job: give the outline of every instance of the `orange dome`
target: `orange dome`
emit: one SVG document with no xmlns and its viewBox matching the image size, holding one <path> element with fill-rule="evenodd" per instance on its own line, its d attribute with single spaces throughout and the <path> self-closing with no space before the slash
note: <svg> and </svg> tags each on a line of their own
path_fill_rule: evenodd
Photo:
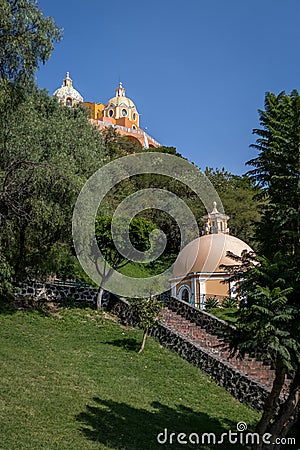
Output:
<svg viewBox="0 0 300 450">
<path fill-rule="evenodd" d="M 233 265 L 237 263 L 226 255 L 228 251 L 229 251 L 236 255 L 241 256 L 242 250 L 253 251 L 245 242 L 233 236 L 221 233 L 217 234 L 211 234 L 202 236 L 190 242 L 179 254 L 175 262 L 173 270 L 173 277 L 183 277 L 189 273 L 194 272 L 208 273 L 221 272 L 225 272 L 225 270 L 220 269 L 219 265 Z"/>
</svg>

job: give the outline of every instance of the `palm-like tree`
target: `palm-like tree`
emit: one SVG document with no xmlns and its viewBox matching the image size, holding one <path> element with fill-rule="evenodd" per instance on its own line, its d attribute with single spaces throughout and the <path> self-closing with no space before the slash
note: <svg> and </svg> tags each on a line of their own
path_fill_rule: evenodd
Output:
<svg viewBox="0 0 300 450">
<path fill-rule="evenodd" d="M 233 280 L 239 280 L 238 291 L 240 296 L 246 297 L 247 307 L 240 309 L 236 327 L 230 337 L 230 346 L 233 354 L 239 353 L 243 357 L 246 353 L 255 354 L 258 358 L 269 359 L 275 371 L 275 377 L 271 391 L 267 399 L 262 416 L 256 427 L 256 432 L 262 435 L 267 432 L 271 432 L 278 436 L 286 435 L 296 419 L 296 414 L 299 408 L 299 399 L 297 400 L 298 379 L 299 375 L 297 369 L 300 363 L 299 318 L 299 310 L 289 302 L 289 297 L 293 291 L 293 287 L 285 287 L 286 281 L 285 273 L 288 269 L 287 260 L 280 258 L 274 263 L 264 258 L 254 259 L 253 255 L 245 254 L 240 257 L 234 257 L 243 265 L 232 267 Z M 285 404 L 286 410 L 295 409 L 294 420 L 282 420 L 283 408 L 278 409 L 281 394 L 287 375 L 294 376 L 294 381 L 291 385 L 290 392 L 290 397 Z M 276 449 L 276 446 L 264 447 L 262 443 L 253 447 L 256 450 L 264 448 Z"/>
</svg>

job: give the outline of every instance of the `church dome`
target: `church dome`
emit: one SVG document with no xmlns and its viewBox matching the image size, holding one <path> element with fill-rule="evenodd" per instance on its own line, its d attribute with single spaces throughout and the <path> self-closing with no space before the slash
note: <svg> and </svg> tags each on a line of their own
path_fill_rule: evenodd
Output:
<svg viewBox="0 0 300 450">
<path fill-rule="evenodd" d="M 136 108 L 134 103 L 130 98 L 126 97 L 125 93 L 125 89 L 120 81 L 119 85 L 116 90 L 116 96 L 113 97 L 109 100 L 108 101 L 106 105 L 106 108 L 110 108 L 110 107 L 114 108 L 120 106 L 124 106 L 130 108 Z"/>
<path fill-rule="evenodd" d="M 212 234 L 204 235 L 192 241 L 186 246 L 180 252 L 174 265 L 173 274 L 175 278 L 194 272 L 207 273 L 226 272 L 226 270 L 220 268 L 219 265 L 233 265 L 238 264 L 226 255 L 228 251 L 240 257 L 244 249 L 249 252 L 253 252 L 253 250 L 243 241 L 233 236 L 221 233 L 218 234 Z"/>
<path fill-rule="evenodd" d="M 53 96 L 57 97 L 60 103 L 61 103 L 67 106 L 72 106 L 77 103 L 82 102 L 83 102 L 83 98 L 79 92 L 73 87 L 73 83 L 71 78 L 69 72 L 67 72 L 66 77 L 63 81 L 62 87 L 57 89 L 53 94 Z"/>
</svg>

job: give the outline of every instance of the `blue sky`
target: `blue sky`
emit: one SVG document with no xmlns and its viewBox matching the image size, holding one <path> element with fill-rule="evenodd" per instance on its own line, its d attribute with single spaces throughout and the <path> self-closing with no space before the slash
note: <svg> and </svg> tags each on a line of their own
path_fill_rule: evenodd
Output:
<svg viewBox="0 0 300 450">
<path fill-rule="evenodd" d="M 222 168 L 237 174 L 243 174 L 247 169 L 244 163 L 257 154 L 248 146 L 256 140 L 251 130 L 258 126 L 258 109 L 263 108 L 265 92 L 300 90 L 300 26 L 300 0 L 142 0 L 75 0 L 69 1 L 41 0 L 37 3 L 45 15 L 53 16 L 58 26 L 64 28 L 64 39 L 56 46 L 51 58 L 36 74 L 38 85 L 51 93 L 62 84 L 66 71 L 70 71 L 75 86 L 87 101 L 106 102 L 112 95 L 120 79 L 126 89 L 126 95 L 134 101 L 141 116 L 141 127 L 164 145 L 175 146 L 179 152 L 203 169 L 207 166 Z"/>
</svg>

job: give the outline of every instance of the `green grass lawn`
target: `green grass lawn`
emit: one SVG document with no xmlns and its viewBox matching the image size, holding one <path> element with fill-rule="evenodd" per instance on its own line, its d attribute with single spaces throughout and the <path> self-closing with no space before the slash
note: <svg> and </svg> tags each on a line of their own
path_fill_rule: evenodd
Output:
<svg viewBox="0 0 300 450">
<path fill-rule="evenodd" d="M 157 260 L 151 263 L 145 264 L 141 263 L 137 263 L 131 262 L 129 263 L 119 270 L 119 272 L 129 277 L 144 278 L 150 277 L 161 273 L 168 269 L 176 259 L 176 255 L 170 255 L 166 256 L 162 256 Z"/>
<path fill-rule="evenodd" d="M 157 434 L 166 428 L 171 432 L 197 433 L 214 432 L 219 435 L 229 429 L 236 430 L 237 421 L 245 421 L 252 428 L 258 418 L 257 413 L 234 399 L 207 376 L 171 352 L 163 348 L 151 338 L 147 343 L 144 353 L 138 355 L 136 351 L 139 346 L 142 335 L 140 330 L 122 327 L 105 316 L 92 310 L 61 309 L 55 314 L 43 314 L 36 311 L 29 312 L 21 311 L 0 314 L 0 377 L 1 381 L 0 396 L 0 450 L 76 450 L 103 449 L 150 450 L 162 448 L 174 449 L 187 448 L 208 449 L 214 446 L 188 445 L 159 445 L 156 440 Z M 238 446 L 223 445 L 215 448 L 242 448 Z"/>
</svg>

